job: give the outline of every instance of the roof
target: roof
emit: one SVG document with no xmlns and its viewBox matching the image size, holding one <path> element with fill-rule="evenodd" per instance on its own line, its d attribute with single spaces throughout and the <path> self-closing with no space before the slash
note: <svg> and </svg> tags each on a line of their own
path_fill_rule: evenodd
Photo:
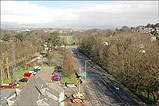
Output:
<svg viewBox="0 0 159 106">
<path fill-rule="evenodd" d="M 53 96 L 59 98 L 59 93 L 55 90 L 53 90 L 46 85 L 45 82 L 44 82 L 39 78 L 34 77 L 36 76 L 31 76 L 28 82 L 23 88 L 22 90 L 19 94 L 15 102 L 14 101 L 14 105 L 37 105 L 37 101 L 42 100 L 40 99 L 44 100 L 44 98 L 49 101 L 45 101 L 45 103 L 49 104 L 52 103 L 56 105 L 57 103 L 58 105 L 58 100 L 50 99 L 50 96 Z M 46 94 L 45 94 L 41 91 L 43 90 L 46 89 L 46 91 L 50 92 Z M 51 95 L 46 95 L 49 94 Z"/>
</svg>

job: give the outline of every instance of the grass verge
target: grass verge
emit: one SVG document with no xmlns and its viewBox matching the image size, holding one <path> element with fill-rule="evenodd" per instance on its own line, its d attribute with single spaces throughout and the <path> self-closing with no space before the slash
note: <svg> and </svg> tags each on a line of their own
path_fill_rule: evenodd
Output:
<svg viewBox="0 0 159 106">
<path fill-rule="evenodd" d="M 71 75 L 70 76 L 70 77 L 63 75 L 62 74 L 61 80 L 62 85 L 63 84 L 67 82 L 67 81 L 71 83 L 77 84 L 77 79 L 75 74 Z"/>
</svg>

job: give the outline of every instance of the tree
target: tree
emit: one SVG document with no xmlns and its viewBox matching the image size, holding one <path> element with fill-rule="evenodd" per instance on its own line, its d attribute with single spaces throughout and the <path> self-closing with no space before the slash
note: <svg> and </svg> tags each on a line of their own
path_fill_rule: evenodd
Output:
<svg viewBox="0 0 159 106">
<path fill-rule="evenodd" d="M 122 31 L 129 31 L 130 30 L 128 26 L 123 26 L 122 29 Z"/>
<path fill-rule="evenodd" d="M 2 40 L 7 41 L 11 40 L 10 39 L 10 34 L 6 33 L 2 38 Z"/>
<path fill-rule="evenodd" d="M 24 39 L 24 37 L 23 33 L 19 33 L 14 36 L 15 37 L 17 41 L 21 41 L 21 43 Z"/>
<path fill-rule="evenodd" d="M 54 48 L 55 50 L 55 47 L 60 45 L 61 44 L 60 41 L 59 33 L 55 32 L 51 32 L 53 33 L 50 33 L 50 35 L 48 39 L 47 38 L 48 46 L 49 48 L 53 50 Z"/>
</svg>

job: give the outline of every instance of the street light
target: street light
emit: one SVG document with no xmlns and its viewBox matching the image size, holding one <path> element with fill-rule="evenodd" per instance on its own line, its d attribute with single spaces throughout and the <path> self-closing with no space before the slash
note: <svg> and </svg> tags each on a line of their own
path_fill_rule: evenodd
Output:
<svg viewBox="0 0 159 106">
<path fill-rule="evenodd" d="M 85 80 L 86 78 L 86 64 L 88 61 L 92 61 L 90 60 L 85 60 Z"/>
</svg>

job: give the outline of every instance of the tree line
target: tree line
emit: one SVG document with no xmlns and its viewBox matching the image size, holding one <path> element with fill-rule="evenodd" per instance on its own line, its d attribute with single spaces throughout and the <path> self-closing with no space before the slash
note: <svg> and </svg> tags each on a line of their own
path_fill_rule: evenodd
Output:
<svg viewBox="0 0 159 106">
<path fill-rule="evenodd" d="M 11 70 L 10 69 L 11 66 L 13 66 L 13 57 L 14 59 L 13 53 L 14 53 L 17 66 L 20 63 L 22 63 L 22 67 L 25 69 L 27 66 L 27 62 L 33 58 L 34 54 L 43 50 L 44 50 L 43 43 L 43 39 L 42 39 L 38 37 L 32 32 L 22 32 L 20 33 L 5 33 L 5 34 L 1 36 L 0 49 L 0 57 L 1 63 L 0 61 L 1 75 L 1 82 L 2 84 L 3 80 L 10 79 L 5 76 L 7 75 L 5 74 L 10 74 L 10 76 L 13 77 L 13 71 Z M 13 78 L 9 78 L 11 79 Z"/>
<path fill-rule="evenodd" d="M 103 31 L 101 30 L 92 30 L 92 32 L 90 31 L 84 32 L 80 42 L 80 50 L 86 55 L 103 68 L 107 72 L 111 74 L 119 81 L 124 85 L 131 89 L 131 90 L 136 92 L 138 94 L 145 94 L 141 96 L 143 96 L 150 100 L 153 100 L 153 104 L 159 102 L 159 93 L 158 95 L 159 87 L 159 42 L 157 41 L 151 41 L 151 37 L 146 34 L 135 33 L 122 31 L 108 31 L 103 33 Z M 149 101 L 146 102 L 149 103 Z"/>
</svg>

